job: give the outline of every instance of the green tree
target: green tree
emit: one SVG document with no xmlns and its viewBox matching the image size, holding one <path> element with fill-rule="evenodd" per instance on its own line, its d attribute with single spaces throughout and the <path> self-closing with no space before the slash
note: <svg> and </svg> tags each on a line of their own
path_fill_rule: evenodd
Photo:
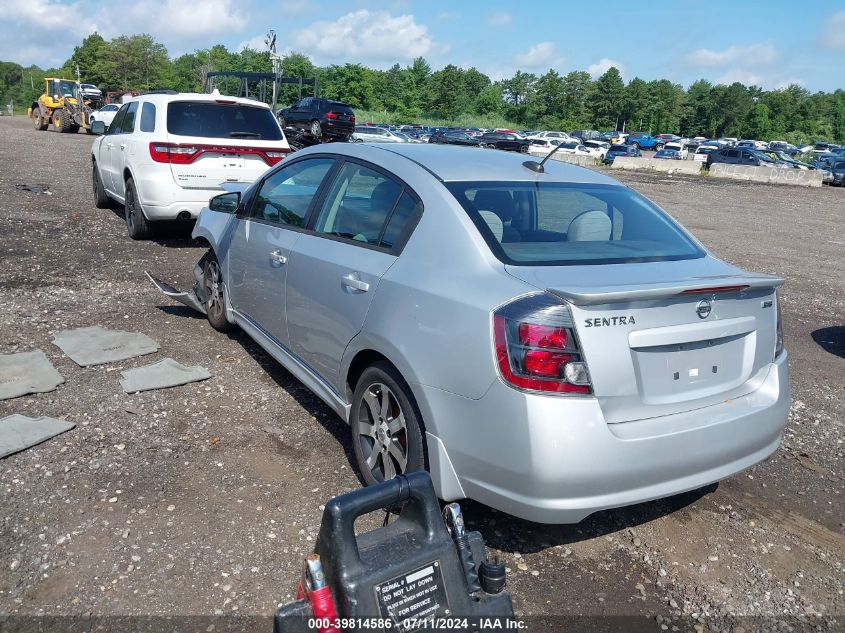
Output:
<svg viewBox="0 0 845 633">
<path fill-rule="evenodd" d="M 636 130 L 640 130 L 644 128 L 648 122 L 648 109 L 651 97 L 648 85 L 645 81 L 637 77 L 630 81 L 625 90 L 623 112 L 623 119 L 626 123 L 628 129 Z"/>
<path fill-rule="evenodd" d="M 329 65 L 322 78 L 322 86 L 321 93 L 328 98 L 344 101 L 354 108 L 359 109 L 371 109 L 377 106 L 377 101 L 374 90 L 373 71 L 359 64 Z"/>
<path fill-rule="evenodd" d="M 569 129 L 579 128 L 590 124 L 590 119 L 587 102 L 592 82 L 589 73 L 582 71 L 573 71 L 562 77 L 561 86 L 563 104 L 564 128 Z"/>
<path fill-rule="evenodd" d="M 125 90 L 138 89 L 148 90 L 163 83 L 166 78 L 165 71 L 169 64 L 169 60 L 166 48 L 146 34 L 127 36 L 120 36 L 112 40 L 108 46 L 108 57 L 103 66 L 107 85 L 111 87 L 117 87 Z"/>
<path fill-rule="evenodd" d="M 616 129 L 622 122 L 625 94 L 624 90 L 625 86 L 618 69 L 612 66 L 597 80 L 592 84 L 587 103 L 592 115 L 594 125 L 601 129 L 612 128 Z"/>
<path fill-rule="evenodd" d="M 716 127 L 713 121 L 714 101 L 713 94 L 713 87 L 711 83 L 702 79 L 691 84 L 685 96 L 680 122 L 681 134 L 693 136 L 702 135 L 711 137 L 716 135 Z"/>
<path fill-rule="evenodd" d="M 428 104 L 431 110 L 448 121 L 454 121 L 458 114 L 466 111 L 468 104 L 468 100 L 464 91 L 463 72 L 457 67 L 450 64 L 439 71 L 432 73 L 425 85 L 428 89 L 429 99 Z"/>
<path fill-rule="evenodd" d="M 83 40 L 80 45 L 75 47 L 72 55 L 62 66 L 62 76 L 76 79 L 76 67 L 79 66 L 80 76 L 83 82 L 99 85 L 105 85 L 106 77 L 106 67 L 108 63 L 109 46 L 105 39 L 96 32 L 94 32 Z"/>
</svg>

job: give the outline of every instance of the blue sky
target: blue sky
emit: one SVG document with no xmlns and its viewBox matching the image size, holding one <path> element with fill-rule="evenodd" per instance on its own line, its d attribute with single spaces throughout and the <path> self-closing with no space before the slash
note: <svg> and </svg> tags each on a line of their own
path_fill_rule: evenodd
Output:
<svg viewBox="0 0 845 633">
<path fill-rule="evenodd" d="M 166 45 L 172 56 L 221 43 L 232 49 L 247 45 L 263 49 L 263 34 L 272 27 L 278 32 L 278 50 L 305 52 L 318 64 L 354 62 L 385 68 L 396 62 L 403 64 L 422 54 L 436 69 L 450 63 L 465 67 L 473 66 L 497 79 L 512 75 L 517 68 L 531 72 L 588 70 L 596 77 L 612 64 L 620 68 L 625 80 L 665 78 L 686 85 L 699 78 L 722 83 L 738 81 L 771 89 L 797 82 L 812 91 L 845 88 L 845 2 L 690 0 L 660 0 L 580 2 L 393 0 L 114 0 L 103 2 L 91 0 L 1 0 L 0 5 L 0 60 L 44 66 L 61 64 L 85 36 L 96 29 L 106 38 L 145 31 Z"/>
</svg>

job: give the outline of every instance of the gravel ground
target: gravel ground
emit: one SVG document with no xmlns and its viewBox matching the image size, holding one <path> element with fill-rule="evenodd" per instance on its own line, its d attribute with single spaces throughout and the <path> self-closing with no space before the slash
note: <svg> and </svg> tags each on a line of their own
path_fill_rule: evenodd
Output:
<svg viewBox="0 0 845 633">
<path fill-rule="evenodd" d="M 34 131 L 24 117 L 0 117 L 0 354 L 42 348 L 67 380 L 56 391 L 0 402 L 0 417 L 14 413 L 60 417 L 76 422 L 77 428 L 42 445 L 0 461 L 0 613 L 22 615 L 271 615 L 277 603 L 291 598 L 302 557 L 312 548 L 325 499 L 360 485 L 350 462 L 345 427 L 331 411 L 242 334 L 219 335 L 202 319 L 156 292 L 142 274 L 146 270 L 189 288 L 192 268 L 202 254 L 183 226 L 152 242 L 134 242 L 127 237 L 121 211 L 95 210 L 90 191 L 90 137 Z M 793 380 L 793 404 L 783 446 L 770 460 L 721 484 L 663 501 L 600 513 L 575 526 L 544 526 L 521 521 L 472 502 L 463 503 L 467 517 L 507 563 L 515 604 L 520 615 L 647 616 L 656 630 L 716 630 L 723 615 L 753 616 L 734 631 L 802 628 L 805 617 L 821 630 L 839 630 L 845 617 L 845 521 L 843 451 L 845 399 L 845 192 L 836 188 L 805 189 L 624 173 L 617 177 L 664 206 L 720 256 L 737 265 L 788 278 L 783 293 L 785 329 Z M 78 367 L 50 342 L 57 330 L 94 325 L 145 332 L 162 345 L 155 355 L 88 369 Z M 207 367 L 215 376 L 208 382 L 126 396 L 119 387 L 119 371 L 166 357 Z M 49 184 L 51 196 L 16 190 L 16 184 Z"/>
</svg>

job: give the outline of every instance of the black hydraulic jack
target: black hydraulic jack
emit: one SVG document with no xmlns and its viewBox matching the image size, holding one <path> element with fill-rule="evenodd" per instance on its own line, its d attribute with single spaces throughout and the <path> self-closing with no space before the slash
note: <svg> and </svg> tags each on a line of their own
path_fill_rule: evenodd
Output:
<svg viewBox="0 0 845 633">
<path fill-rule="evenodd" d="M 303 582 L 296 601 L 279 608 L 274 617 L 274 633 L 337 632 L 365 628 L 377 631 L 450 630 L 479 631 L 505 628 L 514 617 L 510 595 L 504 591 L 505 571 L 503 562 L 487 560 L 484 541 L 480 533 L 466 530 L 458 504 L 448 504 L 442 513 L 428 473 L 422 471 L 399 476 L 389 481 L 336 497 L 326 505 L 315 550 L 305 561 Z M 397 519 L 382 527 L 356 536 L 354 527 L 356 519 L 367 513 L 400 508 Z"/>
</svg>

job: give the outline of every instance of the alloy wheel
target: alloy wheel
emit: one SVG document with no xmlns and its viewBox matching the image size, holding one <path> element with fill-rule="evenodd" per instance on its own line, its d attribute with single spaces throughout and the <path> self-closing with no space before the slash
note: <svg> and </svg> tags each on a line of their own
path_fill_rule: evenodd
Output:
<svg viewBox="0 0 845 633">
<path fill-rule="evenodd" d="M 221 277 L 219 265 L 217 261 L 210 261 L 207 266 L 208 273 L 205 277 L 204 287 L 206 299 L 206 309 L 208 313 L 215 317 L 221 317 L 224 309 L 223 285 L 221 282 Z"/>
<path fill-rule="evenodd" d="M 367 468 L 377 481 L 386 481 L 405 472 L 408 460 L 408 437 L 406 420 L 398 399 L 391 389 L 383 383 L 377 382 L 367 387 L 355 417 L 355 427 L 354 432 Z"/>
</svg>

